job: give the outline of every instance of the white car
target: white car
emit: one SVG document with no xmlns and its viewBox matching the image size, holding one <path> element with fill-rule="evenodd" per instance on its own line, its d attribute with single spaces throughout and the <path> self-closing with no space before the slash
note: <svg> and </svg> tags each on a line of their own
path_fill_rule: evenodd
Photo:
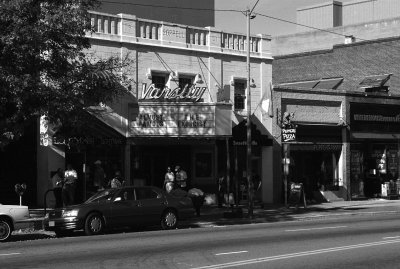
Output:
<svg viewBox="0 0 400 269">
<path fill-rule="evenodd" d="M 10 205 L 4 205 L 0 204 L 0 242 L 6 241 L 10 238 L 11 234 L 14 230 L 23 229 L 29 227 L 29 223 L 26 221 L 30 218 L 28 206 Z"/>
</svg>

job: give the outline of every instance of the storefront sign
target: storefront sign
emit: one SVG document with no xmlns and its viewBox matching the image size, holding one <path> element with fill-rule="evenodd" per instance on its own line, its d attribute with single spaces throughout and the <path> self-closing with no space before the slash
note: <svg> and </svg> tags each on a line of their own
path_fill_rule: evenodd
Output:
<svg viewBox="0 0 400 269">
<path fill-rule="evenodd" d="M 330 152 L 341 151 L 342 147 L 342 144 L 324 144 L 320 143 L 322 144 L 291 144 L 291 150 L 298 151 L 319 151 Z"/>
<path fill-rule="evenodd" d="M 231 110 L 227 109 L 220 110 L 216 108 L 216 105 L 183 103 L 174 103 L 170 105 L 158 105 L 151 102 L 140 103 L 138 111 L 132 108 L 129 118 L 129 127 L 128 136 L 190 136 L 201 135 L 205 136 L 226 135 L 231 135 L 232 130 L 230 117 L 231 115 Z M 220 122 L 219 126 L 216 126 L 216 121 Z"/>
<path fill-rule="evenodd" d="M 389 116 L 377 115 L 359 114 L 354 114 L 354 120 L 357 121 L 362 121 L 381 122 L 387 122 L 387 123 L 391 122 L 395 122 L 400 123 L 400 114 L 399 114 L 395 116 Z"/>
<path fill-rule="evenodd" d="M 354 132 L 377 133 L 400 133 L 400 105 L 369 104 L 365 104 L 351 103 L 350 108 L 351 115 L 350 120 L 351 131 Z"/>
<path fill-rule="evenodd" d="M 199 114 L 184 114 L 182 119 L 176 119 L 175 121 L 177 126 L 181 128 L 203 128 L 207 127 L 207 120 L 205 115 Z M 161 114 L 153 114 L 143 113 L 138 115 L 137 126 L 146 128 L 149 127 L 164 127 L 166 123 L 165 115 Z"/>
<path fill-rule="evenodd" d="M 177 101 L 181 100 L 186 101 L 198 102 L 202 97 L 207 88 L 205 87 L 197 87 L 195 83 L 193 86 L 187 87 L 187 86 L 182 89 L 178 87 L 174 89 L 171 89 L 166 86 L 162 89 L 156 88 L 154 84 L 150 84 L 146 90 L 146 83 L 144 83 L 142 87 L 142 93 L 140 99 L 143 100 L 158 100 Z"/>
<path fill-rule="evenodd" d="M 296 129 L 294 128 L 282 128 L 282 142 L 287 142 L 296 141 Z"/>
<path fill-rule="evenodd" d="M 121 145 L 124 143 L 122 139 L 114 138 L 109 138 L 105 137 L 101 138 L 89 137 L 80 137 L 76 136 L 72 137 L 57 136 L 53 136 L 52 139 L 52 143 L 53 145 L 64 146 L 68 146 L 68 147 L 80 145 Z"/>
</svg>

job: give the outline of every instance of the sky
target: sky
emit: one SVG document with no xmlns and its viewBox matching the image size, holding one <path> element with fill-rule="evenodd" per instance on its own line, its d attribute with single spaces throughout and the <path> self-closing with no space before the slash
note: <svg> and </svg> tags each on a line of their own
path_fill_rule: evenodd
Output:
<svg viewBox="0 0 400 269">
<path fill-rule="evenodd" d="M 325 0 L 259 0 L 253 12 L 286 20 L 296 22 L 296 9 L 298 8 L 333 1 Z M 250 34 L 266 34 L 274 36 L 295 33 L 296 31 L 296 25 L 260 16 L 258 16 L 251 21 L 250 28 Z M 221 12 L 217 11 L 216 16 L 215 25 L 217 29 L 223 30 L 231 32 L 246 33 L 246 17 L 240 13 L 234 12 Z M 257 0 L 215 0 L 215 9 L 218 10 L 224 9 L 235 10 L 246 10 L 247 8 L 251 8 L 256 4 Z"/>
</svg>

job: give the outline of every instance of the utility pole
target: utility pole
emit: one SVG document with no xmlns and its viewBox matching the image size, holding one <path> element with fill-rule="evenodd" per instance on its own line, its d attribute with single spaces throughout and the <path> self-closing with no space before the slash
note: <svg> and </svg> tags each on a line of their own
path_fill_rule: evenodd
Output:
<svg viewBox="0 0 400 269">
<path fill-rule="evenodd" d="M 246 124 L 247 130 L 247 164 L 246 168 L 248 192 L 248 217 L 253 219 L 253 193 L 252 170 L 252 149 L 251 140 L 252 142 L 251 133 L 251 95 L 250 88 L 251 90 L 250 83 L 251 83 L 250 78 L 250 29 L 251 11 L 246 9 L 247 29 L 247 38 L 246 36 L 247 44 L 247 89 L 246 93 L 247 109 L 247 120 Z"/>
</svg>

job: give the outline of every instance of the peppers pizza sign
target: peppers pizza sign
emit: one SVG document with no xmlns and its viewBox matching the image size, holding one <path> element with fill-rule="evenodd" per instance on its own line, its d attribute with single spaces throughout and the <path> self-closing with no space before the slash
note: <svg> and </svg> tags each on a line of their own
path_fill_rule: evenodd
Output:
<svg viewBox="0 0 400 269">
<path fill-rule="evenodd" d="M 282 142 L 289 142 L 296 141 L 296 128 L 282 128 Z"/>
</svg>

